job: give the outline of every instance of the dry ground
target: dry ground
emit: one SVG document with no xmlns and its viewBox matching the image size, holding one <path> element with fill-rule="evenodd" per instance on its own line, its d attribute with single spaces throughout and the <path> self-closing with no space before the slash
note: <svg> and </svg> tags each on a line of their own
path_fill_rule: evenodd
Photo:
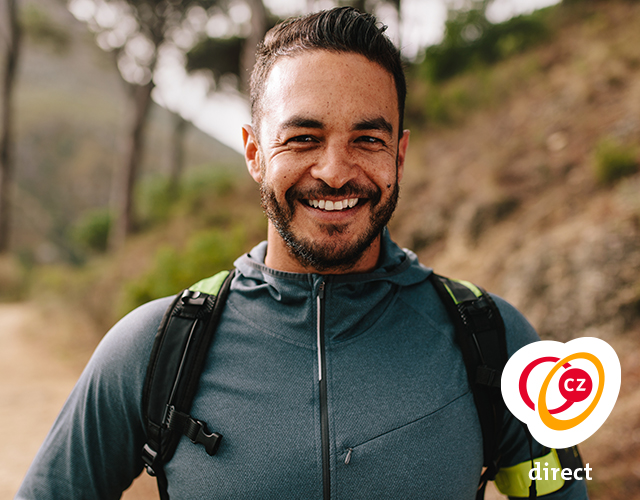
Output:
<svg viewBox="0 0 640 500">
<path fill-rule="evenodd" d="M 14 304 L 0 304 L 0 379 L 0 399 L 3 403 L 0 414 L 0 498 L 9 499 L 14 497 L 30 464 L 92 351 L 99 337 L 93 330 L 90 323 L 79 318 L 70 318 L 59 309 L 49 308 L 39 310 L 27 303 Z M 122 497 L 127 500 L 143 500 L 157 498 L 155 482 L 144 473 Z"/>
</svg>

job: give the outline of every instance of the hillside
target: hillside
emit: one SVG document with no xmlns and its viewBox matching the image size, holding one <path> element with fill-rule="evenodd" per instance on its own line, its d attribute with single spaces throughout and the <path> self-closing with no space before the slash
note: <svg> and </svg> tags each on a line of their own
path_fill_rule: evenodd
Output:
<svg viewBox="0 0 640 500">
<path fill-rule="evenodd" d="M 640 421 L 638 403 L 640 319 L 640 177 L 638 173 L 605 185 L 596 180 L 594 168 L 598 146 L 605 140 L 634 146 L 637 165 L 640 130 L 640 4 L 631 2 L 587 2 L 557 9 L 553 14 L 560 27 L 551 42 L 496 66 L 489 72 L 461 76 L 446 84 L 451 89 L 486 89 L 491 105 L 470 110 L 466 119 L 453 126 L 434 126 L 411 135 L 411 153 L 398 212 L 392 223 L 392 234 L 404 245 L 415 249 L 425 263 L 445 275 L 471 280 L 508 299 L 521 309 L 543 337 L 564 341 L 580 336 L 597 336 L 611 342 L 622 359 L 623 379 L 620 399 L 608 423 L 581 448 L 596 472 L 591 498 L 621 499 L 640 498 Z"/>
</svg>

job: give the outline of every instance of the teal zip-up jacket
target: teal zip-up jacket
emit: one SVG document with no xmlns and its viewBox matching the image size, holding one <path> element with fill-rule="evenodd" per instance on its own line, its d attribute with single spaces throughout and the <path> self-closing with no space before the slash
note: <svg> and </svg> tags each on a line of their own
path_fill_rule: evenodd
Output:
<svg viewBox="0 0 640 500">
<path fill-rule="evenodd" d="M 422 266 L 412 252 L 398 248 L 384 232 L 380 267 L 368 274 L 337 275 L 293 274 L 273 270 L 264 266 L 265 241 L 235 262 L 237 272 L 200 381 L 191 414 L 225 437 L 213 458 L 184 436 L 166 470 L 172 500 L 206 499 L 245 500 L 321 499 L 329 492 L 331 499 L 474 499 L 482 467 L 482 437 L 464 366 L 445 309 L 427 279 L 432 270 Z M 141 449 L 146 441 L 141 400 L 146 369 L 156 330 L 171 299 L 161 299 L 142 306 L 121 320 L 104 338 L 91 359 L 35 459 L 16 498 L 46 500 L 115 499 L 142 472 Z M 495 297 L 505 321 L 509 353 L 537 339 L 535 331 L 513 307 Z M 530 459 L 529 447 L 519 422 L 508 418 L 503 446 L 505 466 Z M 584 481 L 574 483 L 568 490 L 545 497 L 551 499 L 587 499 Z M 534 455 L 542 456 L 542 448 L 534 442 Z M 320 372 L 324 375 L 325 392 L 321 396 Z"/>
</svg>

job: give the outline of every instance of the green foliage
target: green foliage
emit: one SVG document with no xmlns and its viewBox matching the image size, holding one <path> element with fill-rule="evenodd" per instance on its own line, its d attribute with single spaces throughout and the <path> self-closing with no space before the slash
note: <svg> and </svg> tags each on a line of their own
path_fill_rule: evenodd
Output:
<svg viewBox="0 0 640 500">
<path fill-rule="evenodd" d="M 46 12 L 36 5 L 30 4 L 22 8 L 20 21 L 23 29 L 29 38 L 40 44 L 49 46 L 56 52 L 60 54 L 65 52 L 69 49 L 71 41 L 70 35 L 62 28 L 55 24 Z"/>
<path fill-rule="evenodd" d="M 205 38 L 198 43 L 190 50 L 186 53 L 186 70 L 189 72 L 200 70 L 209 70 L 213 75 L 215 81 L 219 82 L 221 77 L 226 74 L 232 74 L 240 78 L 240 63 L 242 51 L 245 40 L 238 37 L 232 37 L 230 38 Z"/>
<path fill-rule="evenodd" d="M 424 59 L 420 66 L 423 77 L 432 82 L 440 82 L 479 66 L 490 65 L 527 49 L 548 38 L 549 34 L 544 14 L 539 12 L 529 15 L 515 17 L 499 24 L 494 24 L 488 21 L 483 10 L 478 8 L 463 11 L 453 12 L 446 23 L 444 39 L 439 45 L 426 48 Z"/>
<path fill-rule="evenodd" d="M 92 252 L 102 253 L 106 251 L 108 247 L 108 240 L 113 218 L 111 212 L 107 209 L 93 209 L 84 213 L 72 228 L 72 240 L 84 250 Z"/>
<path fill-rule="evenodd" d="M 196 215 L 200 209 L 213 199 L 217 200 L 232 193 L 238 181 L 238 176 L 228 169 L 216 166 L 209 165 L 188 171 L 180 181 L 180 186 L 176 189 L 171 189 L 170 181 L 167 177 L 160 175 L 153 175 L 142 179 L 137 188 L 136 197 L 139 219 L 143 227 L 148 228 L 165 222 L 178 213 Z"/>
<path fill-rule="evenodd" d="M 148 272 L 141 277 L 126 284 L 122 301 L 122 308 L 124 312 L 128 311 L 142 304 L 154 299 L 174 294 L 204 278 L 212 275 L 222 270 L 231 268 L 235 259 L 244 251 L 245 243 L 245 231 L 240 225 L 228 230 L 223 230 L 215 228 L 196 233 L 189 239 L 184 249 L 180 251 L 168 246 L 164 246 L 157 251 L 153 259 L 153 263 Z"/>
<path fill-rule="evenodd" d="M 605 185 L 610 184 L 623 177 L 636 173 L 638 170 L 638 148 L 634 145 L 623 144 L 611 138 L 605 137 L 597 143 L 594 153 L 594 172 L 598 182 Z"/>
<path fill-rule="evenodd" d="M 148 176 L 142 179 L 136 187 L 136 203 L 139 220 L 143 227 L 150 227 L 166 221 L 171 214 L 176 201 L 173 197 L 167 177 L 157 174 Z"/>
<path fill-rule="evenodd" d="M 192 204 L 198 204 L 204 198 L 211 198 L 212 196 L 223 197 L 232 194 L 238 183 L 240 178 L 238 172 L 228 169 L 210 166 L 206 166 L 197 169 L 193 169 L 184 179 L 181 188 L 181 197 Z M 243 181 L 247 179 L 242 176 Z"/>
</svg>

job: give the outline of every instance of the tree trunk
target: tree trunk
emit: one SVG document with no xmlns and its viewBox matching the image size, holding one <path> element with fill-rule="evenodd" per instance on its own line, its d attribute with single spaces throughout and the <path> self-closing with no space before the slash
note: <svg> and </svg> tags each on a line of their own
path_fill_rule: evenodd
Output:
<svg viewBox="0 0 640 500">
<path fill-rule="evenodd" d="M 189 122 L 183 118 L 180 114 L 176 113 L 174 117 L 173 146 L 172 152 L 170 176 L 168 190 L 169 197 L 171 201 L 175 201 L 179 194 L 181 178 L 184 167 L 184 144 L 187 127 Z"/>
<path fill-rule="evenodd" d="M 13 185 L 14 162 L 13 145 L 13 93 L 21 38 L 17 15 L 17 0 L 6 0 L 6 21 L 7 29 L 5 62 L 2 95 L 2 107 L 0 149 L 0 253 L 6 252 L 9 248 L 12 200 L 11 196 Z"/>
<path fill-rule="evenodd" d="M 240 70 L 241 88 L 243 92 L 248 93 L 249 89 L 249 83 L 252 70 L 255 63 L 255 54 L 258 43 L 262 40 L 267 30 L 267 14 L 266 9 L 262 0 L 247 0 L 251 10 L 251 29 L 242 49 Z"/>
<path fill-rule="evenodd" d="M 347 0 L 342 2 L 343 5 L 349 6 L 353 7 L 361 12 L 367 12 L 366 7 L 366 1 L 364 0 Z"/>
<path fill-rule="evenodd" d="M 147 118 L 151 104 L 151 93 L 154 87 L 153 79 L 143 86 L 137 85 L 133 86 L 134 115 L 128 139 L 124 168 L 120 173 L 119 180 L 117 181 L 116 202 L 117 213 L 110 237 L 110 246 L 115 249 L 122 246 L 129 235 L 135 230 L 135 212 L 134 201 L 135 188 L 143 153 Z"/>
</svg>

